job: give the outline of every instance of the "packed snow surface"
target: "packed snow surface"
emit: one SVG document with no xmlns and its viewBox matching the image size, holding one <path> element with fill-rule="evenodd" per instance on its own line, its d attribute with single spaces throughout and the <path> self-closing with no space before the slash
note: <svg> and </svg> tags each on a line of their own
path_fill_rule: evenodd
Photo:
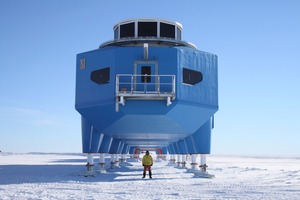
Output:
<svg viewBox="0 0 300 200">
<path fill-rule="evenodd" d="M 86 172 L 86 155 L 82 154 L 57 154 L 29 153 L 25 154 L 7 153 L 0 153 L 0 199 L 110 199 L 231 199 L 300 199 L 300 157 L 291 157 L 243 156 L 221 156 L 211 155 L 207 156 L 208 172 L 216 177 L 211 179 L 195 177 L 193 173 L 189 173 L 185 168 L 178 167 L 167 160 L 156 159 L 152 169 L 153 175 L 153 179 L 142 179 L 142 166 L 140 160 L 134 159 L 129 159 L 113 169 L 109 169 L 109 156 L 106 157 L 106 173 L 101 173 L 99 170 L 98 160 L 95 156 L 95 176 L 86 177 L 78 175 Z M 185 167 L 190 168 L 189 159 Z"/>
</svg>

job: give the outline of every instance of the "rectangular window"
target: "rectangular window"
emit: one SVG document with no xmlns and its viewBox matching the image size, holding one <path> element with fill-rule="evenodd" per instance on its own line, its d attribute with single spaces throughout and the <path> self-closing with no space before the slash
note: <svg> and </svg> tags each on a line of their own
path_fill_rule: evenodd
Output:
<svg viewBox="0 0 300 200">
<path fill-rule="evenodd" d="M 141 37 L 148 36 L 157 37 L 157 22 L 138 22 L 138 36 Z"/>
<path fill-rule="evenodd" d="M 151 75 L 150 77 L 151 73 L 151 67 L 149 66 L 142 66 L 141 71 L 141 76 L 142 74 L 141 78 L 141 82 L 144 83 L 152 82 L 151 81 Z"/>
<path fill-rule="evenodd" d="M 133 37 L 134 37 L 134 23 L 127 23 L 129 24 L 124 24 L 120 26 L 120 38 Z"/>
<path fill-rule="evenodd" d="M 162 23 L 161 21 L 160 26 L 160 37 L 172 38 L 175 39 L 175 27 L 176 26 L 172 25 L 166 23 Z"/>
</svg>

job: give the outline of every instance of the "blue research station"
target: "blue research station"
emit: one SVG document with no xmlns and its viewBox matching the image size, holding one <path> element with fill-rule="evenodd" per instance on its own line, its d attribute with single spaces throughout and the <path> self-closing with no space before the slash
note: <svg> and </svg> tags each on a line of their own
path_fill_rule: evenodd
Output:
<svg viewBox="0 0 300 200">
<path fill-rule="evenodd" d="M 148 19 L 129 19 L 116 24 L 113 28 L 114 34 L 114 39 L 101 44 L 98 49 L 78 54 L 76 64 L 76 93 L 75 108 L 81 114 L 82 134 L 82 151 L 88 155 L 87 162 L 88 171 L 93 169 L 94 163 L 94 155 L 99 154 L 99 165 L 105 167 L 104 155 L 110 154 L 112 163 L 116 163 L 120 160 L 124 160 L 126 155 L 136 156 L 144 150 L 156 151 L 159 156 L 163 157 L 169 154 L 171 162 L 175 162 L 177 155 L 177 163 L 185 163 L 186 155 L 191 155 L 192 165 L 196 165 L 196 156 L 200 154 L 201 160 L 200 169 L 206 170 L 206 155 L 211 153 L 211 133 L 214 126 L 214 115 L 218 109 L 218 83 L 217 56 L 211 53 L 200 51 L 192 43 L 181 40 L 183 28 L 180 23 L 161 19 Z"/>
</svg>

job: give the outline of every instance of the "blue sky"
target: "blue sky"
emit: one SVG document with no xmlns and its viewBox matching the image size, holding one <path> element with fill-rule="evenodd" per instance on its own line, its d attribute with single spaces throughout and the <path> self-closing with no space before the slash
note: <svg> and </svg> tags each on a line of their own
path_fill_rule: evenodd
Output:
<svg viewBox="0 0 300 200">
<path fill-rule="evenodd" d="M 98 48 L 101 43 L 113 39 L 113 26 L 122 20 L 142 17 L 161 18 L 179 22 L 184 26 L 182 39 L 193 43 L 201 50 L 218 55 L 219 71 L 219 110 L 215 116 L 215 126 L 212 137 L 212 154 L 251 154 L 300 155 L 300 119 L 299 115 L 300 89 L 299 69 L 300 65 L 300 1 L 294 0 L 280 1 L 268 0 L 236 1 L 232 0 L 188 1 L 160 1 L 154 0 L 110 1 L 48 0 L 44 1 L 32 0 L 23 1 L 11 0 L 0 0 L 0 59 L 1 63 L 0 84 L 0 150 L 8 152 L 81 152 L 81 136 L 80 115 L 74 110 L 75 98 L 75 68 L 76 54 Z"/>
</svg>

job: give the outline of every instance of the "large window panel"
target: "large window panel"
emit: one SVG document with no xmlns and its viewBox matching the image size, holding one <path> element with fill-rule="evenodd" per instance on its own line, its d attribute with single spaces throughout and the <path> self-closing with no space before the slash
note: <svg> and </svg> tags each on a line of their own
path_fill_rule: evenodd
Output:
<svg viewBox="0 0 300 200">
<path fill-rule="evenodd" d="M 157 37 L 157 22 L 138 22 L 138 36 L 141 37 L 148 37 L 146 36 L 152 37 L 150 36 L 154 37 Z"/>
<path fill-rule="evenodd" d="M 161 22 L 160 25 L 160 37 L 173 38 L 174 40 L 175 36 L 175 26 L 170 24 L 164 23 Z"/>
<path fill-rule="evenodd" d="M 120 26 L 120 38 L 133 37 L 134 37 L 134 23 L 127 23 L 129 24 L 124 24 Z"/>
</svg>

